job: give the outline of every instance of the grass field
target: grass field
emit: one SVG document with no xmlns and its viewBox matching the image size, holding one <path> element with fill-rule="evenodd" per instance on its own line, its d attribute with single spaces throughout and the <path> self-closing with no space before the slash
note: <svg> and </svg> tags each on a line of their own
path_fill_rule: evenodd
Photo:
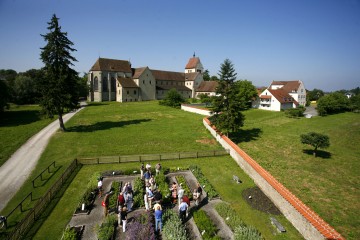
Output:
<svg viewBox="0 0 360 240">
<path fill-rule="evenodd" d="M 41 108 L 35 105 L 25 105 L 23 106 L 11 105 L 10 109 L 5 111 L 0 121 L 0 166 L 4 164 L 19 147 L 27 141 L 27 140 L 46 126 L 53 120 L 47 118 L 43 118 L 40 112 Z"/>
<path fill-rule="evenodd" d="M 282 113 L 257 110 L 246 111 L 246 122 L 241 134 L 233 137 L 239 145 L 245 151 L 274 176 L 339 232 L 348 239 L 360 239 L 360 200 L 360 180 L 359 176 L 360 170 L 360 150 L 359 146 L 360 140 L 360 114 L 352 113 L 345 113 L 323 117 L 292 119 L 284 117 Z M 311 131 L 327 134 L 330 138 L 330 148 L 321 150 L 317 158 L 313 157 L 311 151 L 312 147 L 300 144 L 300 134 Z"/>
<path fill-rule="evenodd" d="M 359 142 L 359 115 L 348 113 L 323 118 L 303 119 L 290 119 L 279 113 L 255 110 L 245 112 L 247 118 L 243 131 L 231 137 L 241 147 L 301 199 L 310 206 L 342 234 L 349 239 L 359 239 L 359 220 L 355 217 L 359 216 L 359 180 L 358 176 L 359 164 L 358 160 L 359 152 L 355 143 Z M 26 183 L 3 212 L 8 212 L 32 190 L 35 198 L 39 198 L 59 176 L 72 159 L 79 157 L 91 157 L 100 156 L 212 150 L 221 148 L 202 125 L 202 116 L 158 105 L 156 101 L 137 103 L 107 103 L 90 105 L 67 123 L 68 132 L 55 134 L 42 156 L 36 169 L 30 179 L 34 178 L 54 160 L 59 167 L 59 171 L 40 187 L 33 189 L 30 182 Z M 199 165 L 224 200 L 230 202 L 247 224 L 255 226 L 268 239 L 299 239 L 299 235 L 285 219 L 281 218 L 281 223 L 289 230 L 286 235 L 273 235 L 268 215 L 252 209 L 242 200 L 241 191 L 254 185 L 230 157 L 217 158 L 195 159 L 181 161 L 181 165 L 186 166 L 193 164 Z M 82 168 L 49 216 L 43 220 L 44 224 L 36 234 L 34 239 L 44 239 L 50 229 L 52 236 L 58 236 L 69 220 L 82 190 L 91 174 L 98 171 L 122 168 L 132 168 L 136 165 L 126 164 L 122 165 L 111 165 L 89 166 Z M 303 153 L 303 149 L 309 149 L 300 144 L 299 134 L 312 130 L 329 134 L 332 146 L 320 155 L 328 158 L 313 158 L 311 154 Z M 244 184 L 238 185 L 233 182 L 232 177 L 233 173 L 244 179 Z M 166 161 L 167 166 L 179 165 L 180 161 Z"/>
</svg>

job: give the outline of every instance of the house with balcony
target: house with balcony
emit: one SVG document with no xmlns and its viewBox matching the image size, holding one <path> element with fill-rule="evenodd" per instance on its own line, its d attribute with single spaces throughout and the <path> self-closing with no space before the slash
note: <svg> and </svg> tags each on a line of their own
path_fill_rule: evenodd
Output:
<svg viewBox="0 0 360 240">
<path fill-rule="evenodd" d="M 291 108 L 295 108 L 301 105 L 305 107 L 306 101 L 306 91 L 303 82 L 299 80 L 294 81 L 273 81 L 268 88 L 262 91 L 259 95 L 257 99 L 253 101 L 252 106 L 253 108 L 257 108 L 266 110 L 277 111 L 285 110 Z"/>
</svg>

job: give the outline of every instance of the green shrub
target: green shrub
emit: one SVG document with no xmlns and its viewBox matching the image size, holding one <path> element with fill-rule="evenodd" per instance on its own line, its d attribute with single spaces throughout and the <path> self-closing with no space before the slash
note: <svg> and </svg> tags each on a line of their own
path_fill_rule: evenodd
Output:
<svg viewBox="0 0 360 240">
<path fill-rule="evenodd" d="M 191 201 L 192 197 L 192 192 L 189 187 L 184 176 L 180 175 L 178 176 L 176 176 L 176 178 L 178 185 L 182 184 L 182 188 L 184 189 L 184 195 L 188 196 L 188 197 Z"/>
<path fill-rule="evenodd" d="M 251 226 L 249 227 L 240 225 L 235 228 L 234 237 L 235 240 L 261 240 L 263 239 L 259 232 L 255 228 Z"/>
<path fill-rule="evenodd" d="M 202 173 L 200 168 L 197 166 L 190 166 L 189 168 L 197 179 L 200 184 L 200 185 L 205 186 L 205 190 L 207 194 L 208 199 L 210 200 L 214 198 L 219 196 L 218 194 L 211 184 L 207 179 Z"/>
<path fill-rule="evenodd" d="M 293 108 L 285 110 L 285 115 L 288 117 L 294 118 L 303 117 L 304 111 L 305 113 L 305 108 L 303 107 L 299 107 L 297 108 Z"/>
<path fill-rule="evenodd" d="M 77 234 L 75 230 L 75 229 L 68 227 L 64 230 L 61 240 L 76 240 L 78 239 Z"/>
<path fill-rule="evenodd" d="M 188 239 L 185 228 L 181 221 L 179 217 L 175 212 L 170 209 L 169 210 L 165 210 L 163 213 L 163 219 L 162 217 L 163 223 L 162 234 L 164 239 L 171 240 L 186 240 Z"/>
<path fill-rule="evenodd" d="M 111 209 L 113 209 L 117 207 L 117 202 L 118 196 L 120 192 L 121 184 L 120 182 L 113 181 L 111 187 L 111 189 L 113 193 L 110 195 L 109 200 L 109 204 L 108 208 Z"/>
<path fill-rule="evenodd" d="M 111 239 L 114 234 L 115 230 L 115 225 L 117 222 L 117 216 L 115 215 L 108 215 L 105 219 L 103 223 L 100 225 L 98 225 L 96 230 L 97 230 L 98 239 L 101 240 L 107 240 Z"/>
<path fill-rule="evenodd" d="M 144 181 L 139 177 L 134 179 L 133 193 L 133 201 L 134 199 L 133 206 L 134 208 L 139 207 L 141 207 L 145 205 L 144 200 Z"/>
<path fill-rule="evenodd" d="M 169 185 L 168 178 L 166 178 L 163 172 L 159 172 L 161 173 L 156 176 L 155 177 L 156 184 L 161 193 L 163 198 L 162 199 L 162 203 L 165 204 L 170 202 L 171 200 L 171 192 L 169 189 Z"/>
<path fill-rule="evenodd" d="M 195 212 L 194 211 L 193 216 L 194 220 L 201 234 L 203 239 L 214 239 L 217 230 L 215 226 L 211 220 L 203 210 L 199 210 Z"/>
</svg>

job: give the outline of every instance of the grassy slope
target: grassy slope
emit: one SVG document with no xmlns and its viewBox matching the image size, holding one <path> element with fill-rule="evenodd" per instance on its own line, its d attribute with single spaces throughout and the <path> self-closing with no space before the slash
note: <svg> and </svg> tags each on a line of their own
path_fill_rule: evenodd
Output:
<svg viewBox="0 0 360 240">
<path fill-rule="evenodd" d="M 256 110 L 246 111 L 246 120 L 244 131 L 255 133 L 256 141 L 243 141 L 238 145 L 244 150 L 301 199 L 345 237 L 349 239 L 360 239 L 359 201 L 360 197 L 359 187 L 360 183 L 359 175 L 360 167 L 360 149 L 358 145 L 360 141 L 360 114 L 347 113 L 324 117 L 293 119 L 285 118 L 282 113 L 272 113 Z M 312 131 L 320 132 L 329 136 L 331 145 L 321 157 L 314 158 L 311 154 L 302 153 L 304 149 L 309 151 L 312 147 L 300 144 L 300 134 Z"/>
<path fill-rule="evenodd" d="M 40 107 L 35 105 L 29 105 L 23 106 L 11 105 L 11 108 L 5 112 L 0 120 L 0 166 L 9 159 L 14 152 L 31 137 L 38 132 L 43 128 L 49 124 L 53 120 L 46 118 L 42 118 L 40 111 Z"/>
</svg>

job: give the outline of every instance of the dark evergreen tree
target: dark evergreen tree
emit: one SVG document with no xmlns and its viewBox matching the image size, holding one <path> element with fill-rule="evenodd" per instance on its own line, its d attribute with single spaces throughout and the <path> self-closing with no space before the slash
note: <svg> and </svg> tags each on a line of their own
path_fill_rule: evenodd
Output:
<svg viewBox="0 0 360 240">
<path fill-rule="evenodd" d="M 0 115 L 2 114 L 6 107 L 7 109 L 9 106 L 8 102 L 10 97 L 9 88 L 8 90 L 7 83 L 5 81 L 0 79 Z"/>
<path fill-rule="evenodd" d="M 72 62 L 77 61 L 70 53 L 77 50 L 71 47 L 74 45 L 67 37 L 67 32 L 62 32 L 61 27 L 58 22 L 58 18 L 54 14 L 50 22 L 48 22 L 48 26 L 49 34 L 41 35 L 47 43 L 45 47 L 41 48 L 41 59 L 45 65 L 44 69 L 45 75 L 40 85 L 41 87 L 41 105 L 44 111 L 51 117 L 58 115 L 60 127 L 65 132 L 65 128 L 62 117 L 65 112 L 71 110 L 76 109 L 78 106 L 79 93 L 78 92 L 78 75 L 76 71 L 72 69 L 73 64 Z"/>
<path fill-rule="evenodd" d="M 203 74 L 203 80 L 206 81 L 210 81 L 210 78 L 209 71 L 210 70 L 206 69 Z"/>
<path fill-rule="evenodd" d="M 240 89 L 235 85 L 236 73 L 234 67 L 232 63 L 229 59 L 225 59 L 224 63 L 222 63 L 219 73 L 219 83 L 216 92 L 217 95 L 214 100 L 214 105 L 213 110 L 214 114 L 211 119 L 212 123 L 222 132 L 227 134 L 230 132 L 234 132 L 240 129 L 243 125 L 244 120 L 244 116 L 241 112 L 242 106 L 240 102 L 237 98 L 237 95 Z"/>
</svg>

